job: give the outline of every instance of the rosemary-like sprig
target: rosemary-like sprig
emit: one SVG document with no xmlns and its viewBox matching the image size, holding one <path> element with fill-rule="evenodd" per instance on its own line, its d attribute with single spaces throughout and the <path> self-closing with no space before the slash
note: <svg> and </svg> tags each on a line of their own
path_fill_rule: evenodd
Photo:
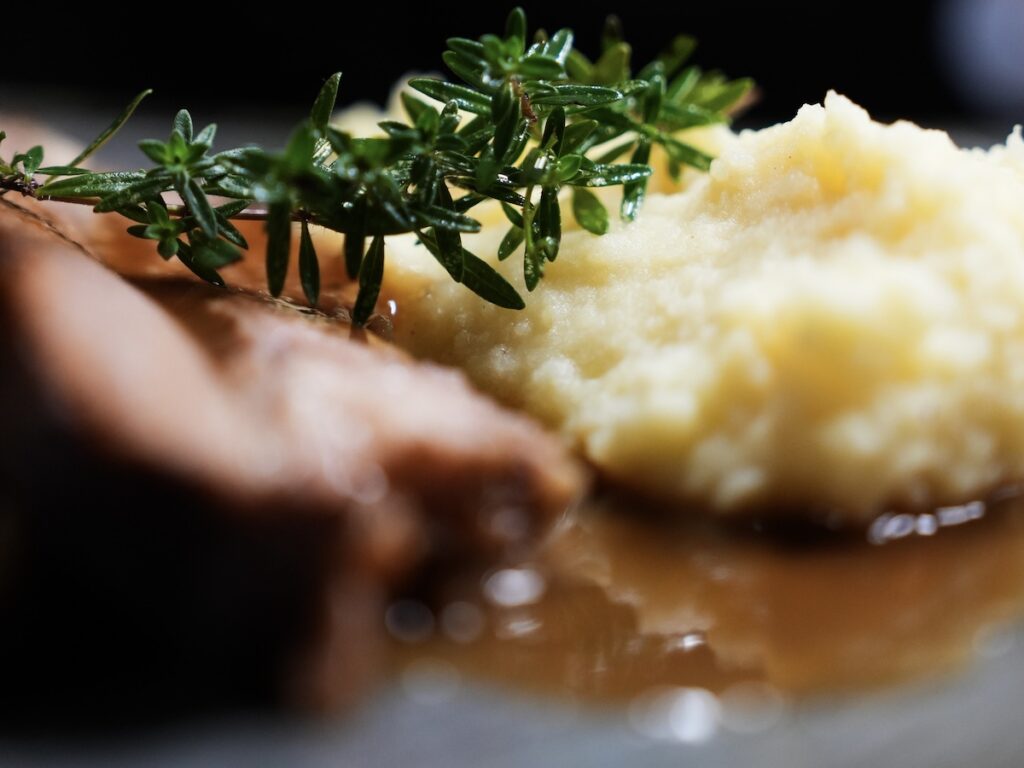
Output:
<svg viewBox="0 0 1024 768">
<path fill-rule="evenodd" d="M 177 112 L 168 141 L 144 140 L 138 146 L 154 165 L 146 171 L 88 172 L 79 165 L 122 126 L 148 91 L 142 93 L 71 165 L 45 167 L 40 145 L 0 162 L 0 195 L 15 190 L 42 200 L 89 202 L 97 212 L 116 212 L 134 221 L 129 234 L 154 241 L 163 259 L 177 258 L 203 280 L 222 285 L 219 269 L 240 259 L 247 242 L 230 220 L 240 217 L 266 219 L 266 272 L 270 293 L 280 295 L 290 263 L 292 222 L 301 221 L 299 268 L 302 287 L 311 305 L 319 299 L 320 266 L 308 228 L 314 224 L 343 234 L 346 273 L 360 285 L 351 319 L 361 325 L 371 316 L 380 290 L 388 236 L 411 232 L 454 279 L 493 304 L 517 310 L 525 305 L 521 296 L 496 270 L 462 246 L 462 234 L 479 231 L 481 224 L 466 213 L 488 198 L 500 201 L 510 224 L 496 256 L 504 260 L 523 245 L 525 286 L 532 292 L 559 251 L 562 228 L 560 188 L 572 187 L 572 213 L 583 228 L 599 236 L 608 230 L 608 212 L 589 188 L 622 184 L 621 217 L 635 219 L 646 192 L 652 144 L 665 148 L 673 176 L 685 165 L 707 170 L 712 158 L 676 137 L 680 130 L 728 120 L 729 111 L 751 88 L 750 80 L 730 81 L 685 64 L 694 49 L 693 38 L 678 36 L 665 53 L 633 75 L 629 50 L 613 20 L 606 25 L 602 54 L 594 63 L 574 48 L 572 30 L 528 35 L 524 11 L 513 10 L 503 35 L 450 39 L 443 60 L 461 83 L 416 77 L 409 85 L 441 107 L 403 93 L 408 120 L 380 122 L 383 138 L 357 138 L 330 125 L 341 73 L 326 80 L 307 119 L 296 127 L 283 153 L 250 146 L 213 153 L 214 124 L 196 132 L 187 110 Z M 170 206 L 163 197 L 173 191 L 183 204 Z"/>
</svg>

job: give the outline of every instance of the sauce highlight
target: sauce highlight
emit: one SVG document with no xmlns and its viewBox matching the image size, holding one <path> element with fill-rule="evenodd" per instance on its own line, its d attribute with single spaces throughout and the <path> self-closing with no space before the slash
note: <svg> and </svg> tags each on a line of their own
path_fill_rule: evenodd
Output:
<svg viewBox="0 0 1024 768">
<path fill-rule="evenodd" d="M 581 703 L 612 706 L 644 700 L 666 689 L 734 696 L 738 691 L 787 700 L 826 693 L 859 691 L 955 672 L 999 637 L 999 632 L 1024 614 L 1024 501 L 1000 502 L 979 520 L 975 506 L 958 522 L 879 545 L 865 536 L 818 535 L 809 540 L 728 529 L 705 520 L 668 525 L 640 512 L 630 501 L 594 501 L 560 526 L 537 561 L 448 585 L 431 629 L 399 643 L 398 660 L 401 669 L 427 661 L 474 679 Z M 453 605 L 475 631 L 459 631 L 468 624 L 449 620 Z"/>
</svg>

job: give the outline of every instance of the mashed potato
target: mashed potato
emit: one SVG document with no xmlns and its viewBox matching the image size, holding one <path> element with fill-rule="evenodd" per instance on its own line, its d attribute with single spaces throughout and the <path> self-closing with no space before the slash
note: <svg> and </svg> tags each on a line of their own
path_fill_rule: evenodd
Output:
<svg viewBox="0 0 1024 768">
<path fill-rule="evenodd" d="M 903 123 L 882 126 L 844 97 L 830 94 L 823 105 L 805 106 L 790 123 L 717 139 L 718 157 L 708 175 L 690 176 L 681 191 L 651 195 L 636 223 L 615 225 L 605 237 L 567 231 L 559 256 L 522 312 L 498 309 L 452 282 L 414 240 L 391 239 L 384 294 L 396 302 L 395 340 L 414 354 L 463 367 L 481 388 L 530 412 L 566 436 L 606 475 L 635 487 L 726 514 L 753 509 L 827 513 L 863 521 L 891 508 L 919 509 L 969 500 L 1024 476 L 1024 145 L 1018 132 L 992 152 L 958 150 L 946 134 Z M 481 256 L 492 258 L 503 232 L 499 216 L 484 210 L 485 231 L 467 245 Z M 519 287 L 522 258 L 515 255 L 499 268 Z"/>
</svg>

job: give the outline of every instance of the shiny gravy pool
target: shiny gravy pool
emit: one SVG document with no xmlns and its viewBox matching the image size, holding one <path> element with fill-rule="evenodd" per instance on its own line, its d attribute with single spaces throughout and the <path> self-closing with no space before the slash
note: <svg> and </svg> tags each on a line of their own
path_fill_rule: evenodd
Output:
<svg viewBox="0 0 1024 768">
<path fill-rule="evenodd" d="M 986 510 L 978 505 L 950 509 L 931 518 L 882 518 L 867 536 L 820 535 L 798 539 L 729 529 L 704 521 L 669 527 L 621 501 L 592 501 L 560 526 L 535 561 L 448 583 L 436 612 L 411 599 L 392 604 L 386 621 L 395 640 L 398 672 L 414 695 L 439 696 L 463 677 L 579 703 L 653 706 L 667 694 L 687 706 L 730 701 L 757 713 L 807 695 L 862 690 L 956 671 L 976 655 L 996 653 L 1010 637 L 1007 627 L 1024 613 L 1024 501 L 1004 502 Z"/>
</svg>

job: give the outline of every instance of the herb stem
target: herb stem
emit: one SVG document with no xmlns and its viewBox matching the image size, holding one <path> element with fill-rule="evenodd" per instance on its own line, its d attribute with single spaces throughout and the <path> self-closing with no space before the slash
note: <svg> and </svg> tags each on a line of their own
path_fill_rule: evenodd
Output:
<svg viewBox="0 0 1024 768">
<path fill-rule="evenodd" d="M 17 192 L 24 196 L 32 198 L 40 201 L 66 203 L 94 207 L 100 202 L 100 198 L 94 197 L 77 197 L 51 196 L 44 193 L 39 194 L 40 185 L 33 183 L 28 185 L 21 179 L 0 179 L 0 196 L 10 192 Z M 268 214 L 267 209 L 262 206 L 253 206 L 226 217 L 233 220 L 252 221 L 266 221 Z M 190 214 L 185 205 L 171 204 L 166 206 L 168 215 L 173 218 L 180 218 Z M 292 213 L 292 221 L 315 223 L 314 219 L 309 212 L 302 210 L 297 210 Z"/>
</svg>

